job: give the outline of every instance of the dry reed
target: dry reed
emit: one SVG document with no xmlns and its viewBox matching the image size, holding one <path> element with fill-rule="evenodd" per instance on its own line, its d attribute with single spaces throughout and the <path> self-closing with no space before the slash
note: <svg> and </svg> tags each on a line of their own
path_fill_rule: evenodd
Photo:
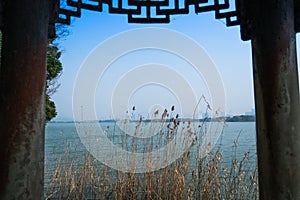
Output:
<svg viewBox="0 0 300 200">
<path fill-rule="evenodd" d="M 256 164 L 249 161 L 249 153 L 245 153 L 241 159 L 233 156 L 230 164 L 226 164 L 223 159 L 223 155 L 221 149 L 215 149 L 209 153 L 204 157 L 199 157 L 197 153 L 199 145 L 204 130 L 205 124 L 200 124 L 196 133 L 190 129 L 191 123 L 186 121 L 184 125 L 178 118 L 178 114 L 174 119 L 171 112 L 170 117 L 165 126 L 161 129 L 157 140 L 138 141 L 135 137 L 122 136 L 119 144 L 124 149 L 137 152 L 142 151 L 150 152 L 154 149 L 170 141 L 179 130 L 179 126 L 185 126 L 186 133 L 194 140 L 192 147 L 185 152 L 181 157 L 171 164 L 166 167 L 156 171 L 143 173 L 126 173 L 112 169 L 103 165 L 98 161 L 88 152 L 79 155 L 81 162 L 76 164 L 73 157 L 76 153 L 76 147 L 70 154 L 71 144 L 65 145 L 64 153 L 60 155 L 53 154 L 47 161 L 46 168 L 51 165 L 51 169 L 44 169 L 52 174 L 45 181 L 45 199 L 114 199 L 118 200 L 131 199 L 147 199 L 151 200 L 158 199 L 223 199 L 258 199 L 257 169 Z M 139 127 L 142 120 L 142 118 L 136 122 L 136 132 Z M 115 127 L 107 127 L 107 131 L 116 131 Z M 235 140 L 233 151 L 236 151 L 237 144 Z M 117 133 L 111 133 L 115 138 Z M 165 111 L 163 117 L 167 116 Z M 139 144 L 143 144 L 141 149 Z"/>
</svg>

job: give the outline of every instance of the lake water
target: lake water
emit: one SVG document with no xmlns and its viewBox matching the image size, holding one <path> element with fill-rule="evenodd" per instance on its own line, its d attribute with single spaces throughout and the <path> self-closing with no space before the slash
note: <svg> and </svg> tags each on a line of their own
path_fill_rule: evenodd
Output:
<svg viewBox="0 0 300 200">
<path fill-rule="evenodd" d="M 75 123 L 48 123 L 46 127 L 45 144 L 45 159 L 46 163 L 45 178 L 45 187 L 47 187 L 47 181 L 55 169 L 55 163 L 52 162 L 59 157 L 64 158 L 64 155 L 68 154 L 75 166 L 81 166 L 83 159 L 83 155 L 87 155 L 87 150 L 81 141 L 76 128 Z M 222 151 L 224 165 L 231 164 L 233 158 L 236 159 L 241 160 L 246 152 L 249 152 L 249 159 L 255 168 L 256 164 L 256 155 L 255 122 L 231 122 L 225 124 L 222 135 L 218 139 L 215 149 Z M 132 137 L 123 138 L 121 129 L 113 122 L 109 122 L 105 123 L 100 123 L 103 130 L 105 130 L 109 139 L 117 146 L 123 147 L 124 142 L 129 144 L 133 141 Z M 144 142 L 148 138 L 137 141 L 139 142 L 139 148 L 131 149 L 133 145 L 126 145 L 127 150 L 133 150 L 131 151 L 142 152 L 146 150 L 143 147 Z M 160 148 L 163 143 L 157 143 L 155 147 Z M 88 127 L 93 128 L 93 124 L 99 124 L 99 123 L 91 123 Z M 96 140 L 92 135 L 87 136 L 92 140 Z M 63 162 L 70 162 L 70 159 L 63 160 Z M 165 139 L 166 142 L 169 142 Z"/>
</svg>

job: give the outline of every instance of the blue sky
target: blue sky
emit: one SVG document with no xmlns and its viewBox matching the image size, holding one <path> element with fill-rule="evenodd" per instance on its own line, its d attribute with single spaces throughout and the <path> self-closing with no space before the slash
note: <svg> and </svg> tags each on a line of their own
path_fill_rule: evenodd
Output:
<svg viewBox="0 0 300 200">
<path fill-rule="evenodd" d="M 181 33 L 195 40 L 207 53 L 217 68 L 221 76 L 224 85 L 226 98 L 226 112 L 229 114 L 241 114 L 252 109 L 254 107 L 252 66 L 251 49 L 250 41 L 242 41 L 240 38 L 240 26 L 226 27 L 223 20 L 216 20 L 213 13 L 193 14 L 171 17 L 171 24 L 155 24 L 151 25 L 143 24 L 128 24 L 126 15 L 107 14 L 107 10 L 102 13 L 83 11 L 81 18 L 74 19 L 70 27 L 68 27 L 70 34 L 59 41 L 60 48 L 63 50 L 61 60 L 63 64 L 63 73 L 59 80 L 61 85 L 56 94 L 52 97 L 55 102 L 57 107 L 58 115 L 55 120 L 63 120 L 72 119 L 72 95 L 75 81 L 81 65 L 92 50 L 100 44 L 109 38 L 124 31 L 132 30 L 137 28 L 156 27 L 171 29 Z M 176 99 L 171 96 L 164 96 L 167 91 L 154 85 L 148 85 L 142 90 L 134 93 L 131 100 L 131 105 L 137 105 L 143 115 L 149 110 L 152 104 L 160 104 L 166 106 L 172 105 Z M 151 62 L 147 56 L 144 57 L 137 52 L 136 55 L 130 55 L 119 60 L 119 62 L 127 63 L 127 70 L 130 70 L 130 62 L 133 68 L 138 64 Z M 122 70 L 116 66 L 119 64 L 116 62 L 115 66 L 107 76 L 106 89 L 101 91 L 111 90 L 109 81 L 116 80 L 122 76 Z M 95 105 L 96 109 L 99 109 L 98 118 L 111 118 L 110 109 L 106 109 L 110 104 L 104 105 Z M 188 78 L 194 88 L 198 87 L 192 72 L 188 69 L 179 72 Z M 96 94 L 96 99 L 106 98 L 106 92 L 100 94 Z M 156 57 L 157 52 L 153 52 L 149 51 L 153 58 Z M 134 63 L 136 57 L 140 58 L 139 62 Z M 201 90 L 196 93 L 201 96 Z M 84 106 L 81 111 L 84 113 Z M 156 97 L 152 99 L 157 93 Z"/>
</svg>

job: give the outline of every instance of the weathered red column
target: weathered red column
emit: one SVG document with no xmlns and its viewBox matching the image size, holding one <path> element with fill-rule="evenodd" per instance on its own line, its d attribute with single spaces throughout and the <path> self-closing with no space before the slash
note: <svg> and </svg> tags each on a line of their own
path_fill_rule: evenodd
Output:
<svg viewBox="0 0 300 200">
<path fill-rule="evenodd" d="M 0 184 L 0 199 L 43 199 L 44 151 L 44 100 L 46 68 L 46 55 L 48 32 L 49 10 L 49 0 L 4 0 L 3 7 L 3 24 L 2 31 L 3 35 L 2 54 L 2 59 L 0 71 L 0 171 L 1 175 Z"/>
<path fill-rule="evenodd" d="M 259 179 L 260 199 L 280 200 L 285 199 L 300 199 L 300 108 L 298 78 L 296 55 L 295 22 L 294 11 L 294 0 L 279 0 L 275 1 L 269 0 L 255 0 L 251 2 L 253 8 L 251 13 L 253 22 L 248 24 L 251 20 L 251 16 L 246 16 L 250 21 L 246 21 L 247 29 L 251 36 L 252 41 L 256 111 L 257 135 L 257 147 L 259 174 Z"/>
</svg>

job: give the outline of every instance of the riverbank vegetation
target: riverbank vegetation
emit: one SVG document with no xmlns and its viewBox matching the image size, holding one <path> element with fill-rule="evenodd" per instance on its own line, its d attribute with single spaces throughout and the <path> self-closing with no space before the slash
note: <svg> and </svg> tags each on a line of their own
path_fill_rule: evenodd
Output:
<svg viewBox="0 0 300 200">
<path fill-rule="evenodd" d="M 174 162 L 167 166 L 158 170 L 143 173 L 125 172 L 115 170 L 102 164 L 87 151 L 82 151 L 78 146 L 67 141 L 58 155 L 54 149 L 53 154 L 46 160 L 46 167 L 45 171 L 48 173 L 45 177 L 45 199 L 52 199 L 134 199 L 208 199 L 258 199 L 257 167 L 252 154 L 245 152 L 243 156 L 238 157 L 236 151 L 238 144 L 238 140 L 232 142 L 232 158 L 225 158 L 221 148 L 214 148 L 201 157 L 199 151 L 204 150 L 200 148 L 207 130 L 206 122 L 202 122 L 196 127 L 197 131 L 189 128 L 193 125 L 188 122 L 177 122 L 175 115 L 169 114 L 170 118 L 158 135 L 158 139 L 146 143 L 147 149 L 143 151 L 150 152 L 156 150 L 158 142 L 163 147 L 172 140 L 172 136 L 176 135 L 179 131 L 184 132 L 186 139 L 192 139 L 191 146 Z M 141 141 L 135 137 L 125 136 L 118 136 L 116 127 L 105 127 L 108 137 L 112 136 L 111 141 L 119 141 L 119 144 L 123 149 L 136 152 L 141 151 L 140 147 Z M 139 122 L 135 122 L 135 131 L 142 125 Z M 150 165 L 146 161 L 143 165 Z"/>
</svg>

